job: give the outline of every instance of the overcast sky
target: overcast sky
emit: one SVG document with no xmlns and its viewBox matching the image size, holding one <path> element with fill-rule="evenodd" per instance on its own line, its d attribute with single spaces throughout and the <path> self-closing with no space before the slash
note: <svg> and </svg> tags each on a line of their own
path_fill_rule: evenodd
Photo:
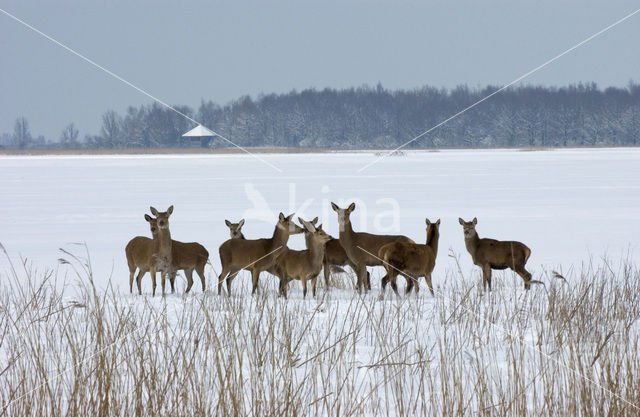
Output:
<svg viewBox="0 0 640 417">
<path fill-rule="evenodd" d="M 640 7 L 639 1 L 556 0 L 552 1 L 399 1 L 264 1 L 164 1 L 156 0 L 100 1 L 0 0 L 0 8 L 10 13 L 164 101 L 198 108 L 202 99 L 224 104 L 241 96 L 306 89 L 341 88 L 380 83 L 388 89 L 410 89 L 426 85 L 438 87 L 504 85 Z M 151 99 L 87 63 L 0 12 L 0 133 L 12 132 L 16 117 L 25 116 L 29 121 L 32 135 L 57 139 L 65 126 L 74 121 L 81 135 L 99 133 L 102 113 L 110 109 L 123 113 L 127 106 L 151 103 Z M 640 13 L 524 80 L 523 83 L 559 86 L 580 82 L 595 82 L 600 86 L 626 86 L 630 80 L 640 81 Z"/>
</svg>

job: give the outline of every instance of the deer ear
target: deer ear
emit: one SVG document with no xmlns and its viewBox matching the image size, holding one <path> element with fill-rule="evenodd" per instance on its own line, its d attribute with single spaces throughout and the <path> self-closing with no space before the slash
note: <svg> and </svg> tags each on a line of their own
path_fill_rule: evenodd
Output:
<svg viewBox="0 0 640 417">
<path fill-rule="evenodd" d="M 245 220 L 243 219 L 241 219 L 238 224 L 238 227 L 242 227 L 244 224 Z"/>
<path fill-rule="evenodd" d="M 349 212 L 353 212 L 354 209 L 355 211 L 356 204 L 355 206 L 355 202 L 354 202 L 349 205 L 348 210 Z"/>
<path fill-rule="evenodd" d="M 150 208 L 151 213 L 155 216 L 159 215 L 158 214 L 157 210 L 152 206 Z"/>
<path fill-rule="evenodd" d="M 305 222 L 301 217 L 298 217 L 298 220 L 300 223 L 301 224 L 304 226 Z"/>
<path fill-rule="evenodd" d="M 310 222 L 315 225 L 316 223 L 317 225 L 318 220 L 319 220 L 317 216 Z"/>
<path fill-rule="evenodd" d="M 331 202 L 331 206 L 334 211 L 338 212 L 339 210 L 339 208 L 335 203 Z"/>
<path fill-rule="evenodd" d="M 431 223 L 428 218 L 425 218 L 425 221 L 427 225 L 430 225 Z"/>
<path fill-rule="evenodd" d="M 464 225 L 464 222 L 462 218 L 460 218 L 458 219 L 460 224 L 463 225 Z"/>
<path fill-rule="evenodd" d="M 172 214 L 173 210 L 173 205 L 172 205 L 167 209 L 167 213 L 170 215 Z"/>
<path fill-rule="evenodd" d="M 474 225 L 478 224 L 477 223 L 477 219 L 478 218 L 474 217 L 473 222 Z"/>
<path fill-rule="evenodd" d="M 439 226 L 441 222 L 440 219 L 438 219 L 435 224 L 437 225 L 435 226 Z"/>
<path fill-rule="evenodd" d="M 284 221 L 285 219 L 285 217 L 283 213 L 281 211 L 279 214 L 279 219 L 280 221 Z"/>
<path fill-rule="evenodd" d="M 294 215 L 295 213 L 296 212 L 292 213 L 288 216 L 285 218 L 290 221 Z"/>
<path fill-rule="evenodd" d="M 147 214 L 145 214 L 144 217 L 147 222 L 151 222 L 153 220 L 152 217 Z"/>
<path fill-rule="evenodd" d="M 229 220 L 225 219 L 225 223 L 227 227 L 231 227 L 231 223 L 232 224 Z"/>
</svg>

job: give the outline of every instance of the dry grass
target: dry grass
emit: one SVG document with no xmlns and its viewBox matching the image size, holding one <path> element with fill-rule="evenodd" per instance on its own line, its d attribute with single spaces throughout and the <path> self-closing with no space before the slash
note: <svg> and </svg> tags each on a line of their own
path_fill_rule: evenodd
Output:
<svg viewBox="0 0 640 417">
<path fill-rule="evenodd" d="M 440 294 L 433 298 L 424 290 L 416 297 L 379 296 L 379 275 L 372 278 L 375 290 L 367 296 L 355 295 L 351 276 L 338 277 L 336 284 L 343 288 L 320 291 L 317 299 L 302 300 L 299 285 L 292 287 L 289 301 L 276 296 L 276 281 L 264 278 L 259 296 L 249 296 L 249 280 L 241 278 L 233 297 L 204 294 L 156 298 L 120 294 L 110 288 L 97 290 L 88 260 L 67 254 L 59 272 L 35 273 L 26 266 L 0 276 L 0 416 L 166 416 L 244 415 L 267 416 L 325 415 L 484 415 L 493 416 L 530 415 L 640 415 L 640 324 L 640 274 L 638 268 L 628 264 L 613 272 L 608 266 L 589 267 L 564 281 L 554 279 L 528 292 L 503 280 L 493 293 L 482 295 L 479 277 L 462 277 L 458 272 L 434 279 Z"/>
</svg>

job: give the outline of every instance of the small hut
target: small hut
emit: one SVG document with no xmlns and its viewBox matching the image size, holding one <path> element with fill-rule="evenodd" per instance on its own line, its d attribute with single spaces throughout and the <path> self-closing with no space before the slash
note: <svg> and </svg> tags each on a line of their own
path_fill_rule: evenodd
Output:
<svg viewBox="0 0 640 417">
<path fill-rule="evenodd" d="M 204 148 L 209 147 L 213 137 L 217 136 L 214 132 L 205 127 L 201 125 L 199 125 L 182 135 L 182 145 L 189 147 L 195 147 L 199 146 Z"/>
</svg>

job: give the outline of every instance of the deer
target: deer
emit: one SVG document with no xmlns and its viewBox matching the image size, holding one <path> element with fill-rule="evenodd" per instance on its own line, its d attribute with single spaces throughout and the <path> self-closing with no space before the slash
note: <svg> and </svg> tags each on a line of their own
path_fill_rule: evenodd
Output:
<svg viewBox="0 0 640 417">
<path fill-rule="evenodd" d="M 145 213 L 144 218 L 149 224 L 153 239 L 142 236 L 136 236 L 128 242 L 125 248 L 125 253 L 130 274 L 129 281 L 131 294 L 133 290 L 134 275 L 137 268 L 139 271 L 136 280 L 138 284 L 138 290 L 141 295 L 141 287 L 140 283 L 142 278 L 151 268 L 151 264 L 154 260 L 152 256 L 154 247 L 153 241 L 158 239 L 158 233 L 157 220 Z"/>
<path fill-rule="evenodd" d="M 155 296 L 156 284 L 156 272 L 158 269 L 161 273 L 161 284 L 162 296 L 165 296 L 165 278 L 169 275 L 170 271 L 165 268 L 161 269 L 163 265 L 158 268 L 158 264 L 172 265 L 172 241 L 169 226 L 169 218 L 173 211 L 173 204 L 164 212 L 158 212 L 154 207 L 150 207 L 150 211 L 156 218 L 158 230 L 157 238 L 152 240 L 153 243 L 152 256 L 150 264 L 150 273 L 152 281 L 152 296 Z M 164 257 L 164 262 L 155 261 L 159 258 L 154 259 L 154 255 L 157 257 Z M 140 281 L 137 281 L 138 287 L 140 290 Z M 142 278 L 139 273 L 138 278 Z"/>
<path fill-rule="evenodd" d="M 157 219 L 145 214 L 145 219 L 149 224 L 153 239 L 141 236 L 134 237 L 126 246 L 125 251 L 130 272 L 130 293 L 133 288 L 133 277 L 135 270 L 139 267 L 139 272 L 136 280 L 139 294 L 141 294 L 141 281 L 143 277 L 150 269 L 151 262 L 156 261 L 157 270 L 167 271 L 172 293 L 175 293 L 175 279 L 177 271 L 183 270 L 187 279 L 186 294 L 190 291 L 193 284 L 193 270 L 200 276 L 203 293 L 205 289 L 205 280 L 204 269 L 209 257 L 209 253 L 204 246 L 195 242 L 185 243 L 171 239 L 172 249 L 172 261 L 168 262 L 167 258 L 153 254 L 153 240 L 158 239 L 158 230 Z"/>
<path fill-rule="evenodd" d="M 341 245 L 339 239 L 330 236 L 330 240 L 325 244 L 325 253 L 323 261 L 323 269 L 325 284 L 328 289 L 329 285 L 330 273 L 338 272 L 341 273 L 347 272 L 342 267 L 348 264 L 355 272 L 355 266 L 349 259 L 344 249 Z M 305 239 L 306 247 L 310 248 L 310 233 L 305 230 Z M 309 222 L 315 226 L 318 224 L 318 216 Z M 369 283 L 370 277 L 369 272 L 367 272 L 367 283 Z"/>
<path fill-rule="evenodd" d="M 417 294 L 419 289 L 418 278 L 424 276 L 432 296 L 434 293 L 432 285 L 431 275 L 435 266 L 438 248 L 440 218 L 434 223 L 425 218 L 426 226 L 426 243 L 422 244 L 402 242 L 395 242 L 389 243 L 381 247 L 378 253 L 378 257 L 383 261 L 387 274 L 387 279 L 382 281 L 382 291 L 384 292 L 387 282 L 391 282 L 391 286 L 394 292 L 398 295 L 396 280 L 398 274 L 404 275 L 407 283 L 405 293 L 406 295 L 412 290 L 415 280 L 415 290 Z"/>
<path fill-rule="evenodd" d="M 532 251 L 523 243 L 516 241 L 502 241 L 485 238 L 480 238 L 475 228 L 477 224 L 477 218 L 474 217 L 472 221 L 468 222 L 459 217 L 459 222 L 463 228 L 465 245 L 472 258 L 474 264 L 481 267 L 483 275 L 483 289 L 491 291 L 491 269 L 502 270 L 509 268 L 517 273 L 524 280 L 524 286 L 526 290 L 530 290 L 530 284 L 542 284 L 542 281 L 532 280 L 532 275 L 525 269 L 525 265 Z"/>
<path fill-rule="evenodd" d="M 218 278 L 218 294 L 221 294 L 223 283 L 226 279 L 228 296 L 230 294 L 231 282 L 238 272 L 243 269 L 250 271 L 252 275 L 252 295 L 257 291 L 260 272 L 270 269 L 274 265 L 276 256 L 286 245 L 290 235 L 302 233 L 303 229 L 294 223 L 291 219 L 293 214 L 286 217 L 280 212 L 272 237 L 252 240 L 248 239 L 229 239 L 220 245 L 219 252 L 222 270 Z"/>
<path fill-rule="evenodd" d="M 414 241 L 407 237 L 402 235 L 378 235 L 362 232 L 354 232 L 350 220 L 350 214 L 355 210 L 356 204 L 352 203 L 345 209 L 341 208 L 332 202 L 331 204 L 332 208 L 338 215 L 338 221 L 340 229 L 339 234 L 339 241 L 349 259 L 354 266 L 357 278 L 357 289 L 360 293 L 364 286 L 366 290 L 370 290 L 371 286 L 367 279 L 367 266 L 378 266 L 383 265 L 381 260 L 376 256 L 383 245 L 393 242 L 401 242 L 414 243 Z M 382 280 L 388 279 L 386 274 Z"/>
<path fill-rule="evenodd" d="M 287 288 L 289 281 L 294 279 L 302 281 L 303 298 L 306 298 L 307 290 L 307 281 L 311 279 L 312 287 L 312 295 L 316 297 L 316 280 L 323 265 L 323 261 L 325 253 L 325 244 L 332 238 L 322 230 L 322 226 L 315 227 L 311 222 L 307 222 L 300 218 L 298 219 L 305 229 L 305 234 L 308 234 L 308 249 L 304 250 L 293 250 L 286 248 L 278 254 L 275 260 L 275 269 L 280 281 L 279 290 L 281 295 L 287 298 Z"/>
</svg>

